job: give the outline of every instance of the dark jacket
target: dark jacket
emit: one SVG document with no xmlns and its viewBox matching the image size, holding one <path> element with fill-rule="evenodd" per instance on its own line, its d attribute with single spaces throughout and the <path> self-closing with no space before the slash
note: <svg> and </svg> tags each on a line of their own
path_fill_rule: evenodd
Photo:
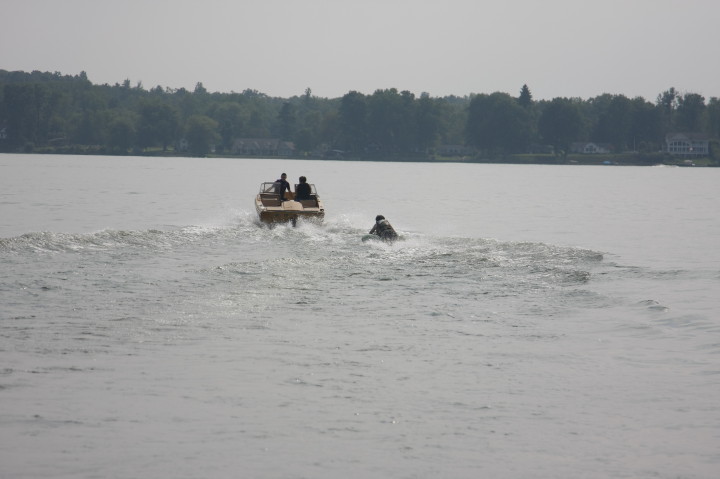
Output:
<svg viewBox="0 0 720 479">
<path fill-rule="evenodd" d="M 295 199 L 298 200 L 307 200 L 311 199 L 310 194 L 311 196 L 311 188 L 310 184 L 306 183 L 301 183 L 296 186 Z"/>
<path fill-rule="evenodd" d="M 369 234 L 377 234 L 380 238 L 388 240 L 389 239 L 396 239 L 398 236 L 396 232 L 388 220 L 383 219 L 375 223 Z"/>
</svg>

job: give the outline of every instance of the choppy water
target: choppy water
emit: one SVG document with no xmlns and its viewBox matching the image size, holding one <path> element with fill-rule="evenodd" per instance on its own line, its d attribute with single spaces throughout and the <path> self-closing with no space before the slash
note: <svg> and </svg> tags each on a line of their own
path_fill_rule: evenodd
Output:
<svg viewBox="0 0 720 479">
<path fill-rule="evenodd" d="M 711 201 L 716 201 L 719 171 L 663 168 L 538 167 L 288 161 L 49 157 L 0 155 L 0 477 L 233 477 L 266 478 L 585 477 L 712 478 L 720 474 L 720 360 L 718 220 Z M 258 184 L 278 176 L 281 169 L 316 183 L 329 211 L 325 223 L 269 228 L 257 223 L 251 202 Z M 386 215 L 404 238 L 395 244 L 360 242 L 378 212 Z"/>
</svg>

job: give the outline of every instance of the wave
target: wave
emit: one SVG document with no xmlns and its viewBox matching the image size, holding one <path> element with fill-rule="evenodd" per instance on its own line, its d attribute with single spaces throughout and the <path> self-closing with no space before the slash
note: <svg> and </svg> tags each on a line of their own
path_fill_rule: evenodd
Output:
<svg viewBox="0 0 720 479">
<path fill-rule="evenodd" d="M 256 257 L 260 263 L 270 257 L 279 257 L 286 261 L 318 263 L 354 274 L 371 265 L 392 268 L 412 277 L 432 274 L 447 278 L 469 278 L 480 281 L 484 276 L 516 283 L 522 279 L 549 285 L 562 286 L 583 284 L 589 282 L 592 266 L 603 261 L 602 253 L 584 249 L 539 243 L 507 242 L 478 238 L 432 236 L 416 232 L 400 231 L 401 240 L 394 243 L 374 242 L 362 243 L 361 238 L 366 230 L 357 228 L 348 217 L 335 218 L 322 224 L 300 222 L 297 227 L 282 224 L 270 226 L 259 223 L 253 215 L 240 213 L 224 225 L 167 227 L 142 230 L 105 230 L 89 233 L 34 232 L 0 240 L 0 255 L 88 255 L 95 254 L 133 256 L 150 256 L 168 252 L 182 256 L 218 257 L 228 251 L 242 251 L 244 256 Z M 232 265 L 219 265 L 233 269 Z M 518 277 L 509 281 L 508 276 Z"/>
<path fill-rule="evenodd" d="M 150 250 L 154 249 L 163 250 L 200 241 L 207 240 L 230 234 L 240 234 L 240 230 L 251 232 L 258 229 L 258 222 L 240 215 L 235 219 L 233 227 L 223 226 L 200 226 L 196 225 L 180 226 L 167 226 L 142 230 L 122 230 L 108 229 L 87 233 L 70 233 L 45 231 L 41 232 L 30 232 L 15 237 L 5 238 L 0 238 L 0 253 L 71 253 L 75 252 L 113 250 L 120 248 L 136 248 Z"/>
<path fill-rule="evenodd" d="M 0 239 L 0 251 L 9 252 L 26 252 L 49 253 L 60 252 L 64 253 L 91 250 L 108 250 L 120 247 L 163 248 L 186 242 L 193 237 L 204 233 L 191 227 L 187 227 L 177 231 L 166 231 L 154 229 L 143 231 L 111 230 L 105 230 L 93 233 L 81 234 L 46 232 L 27 233 L 17 237 Z"/>
</svg>

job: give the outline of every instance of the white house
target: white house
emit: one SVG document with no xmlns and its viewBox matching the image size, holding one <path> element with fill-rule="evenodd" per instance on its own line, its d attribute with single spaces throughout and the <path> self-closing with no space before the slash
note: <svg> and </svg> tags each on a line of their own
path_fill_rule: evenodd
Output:
<svg viewBox="0 0 720 479">
<path fill-rule="evenodd" d="M 577 142 L 570 145 L 570 153 L 593 154 L 604 154 L 611 153 L 612 147 L 609 145 L 590 142 Z"/>
<path fill-rule="evenodd" d="M 709 139 L 704 135 L 697 133 L 672 133 L 667 135 L 665 139 L 666 145 L 666 152 L 671 155 L 685 157 L 696 157 L 707 156 L 709 153 Z"/>
<path fill-rule="evenodd" d="M 255 156 L 290 157 L 295 154 L 295 147 L 292 142 L 284 141 L 274 138 L 262 138 L 258 139 L 246 138 L 241 138 L 234 141 L 232 148 L 232 153 L 249 156 Z"/>
</svg>

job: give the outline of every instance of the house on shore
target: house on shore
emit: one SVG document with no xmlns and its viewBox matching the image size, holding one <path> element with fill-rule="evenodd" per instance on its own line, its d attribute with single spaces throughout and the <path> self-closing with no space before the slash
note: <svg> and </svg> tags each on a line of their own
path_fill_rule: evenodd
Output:
<svg viewBox="0 0 720 479">
<path fill-rule="evenodd" d="M 463 145 L 447 144 L 438 146 L 435 150 L 435 153 L 440 156 L 448 157 L 469 156 L 474 155 L 474 149 Z"/>
<path fill-rule="evenodd" d="M 710 141 L 707 136 L 699 133 L 669 133 L 665 139 L 665 151 L 671 155 L 686 158 L 708 156 Z"/>
<path fill-rule="evenodd" d="M 274 138 L 241 138 L 234 141 L 232 147 L 232 153 L 243 156 L 262 157 L 290 157 L 295 156 L 295 148 L 294 143 Z"/>
<path fill-rule="evenodd" d="M 612 146 L 608 144 L 601 143 L 587 142 L 575 142 L 570 145 L 570 153 L 589 154 L 608 154 L 612 152 Z"/>
</svg>

